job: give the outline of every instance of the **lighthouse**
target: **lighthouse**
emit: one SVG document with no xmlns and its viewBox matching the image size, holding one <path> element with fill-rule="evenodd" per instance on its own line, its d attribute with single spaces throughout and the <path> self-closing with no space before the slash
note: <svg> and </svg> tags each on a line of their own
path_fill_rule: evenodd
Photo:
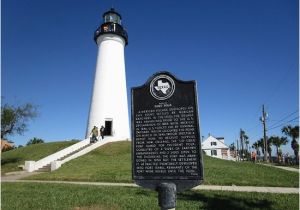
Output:
<svg viewBox="0 0 300 210">
<path fill-rule="evenodd" d="M 103 14 L 103 22 L 99 28 L 94 32 L 94 39 L 98 47 L 98 52 L 95 72 L 93 90 L 91 99 L 89 115 L 86 136 L 88 138 L 93 127 L 97 126 L 99 130 L 104 125 L 104 138 L 110 141 L 128 140 L 130 138 L 129 125 L 128 107 L 126 83 L 124 52 L 124 48 L 128 43 L 128 38 L 126 30 L 122 27 L 121 16 L 113 8 Z"/>
</svg>

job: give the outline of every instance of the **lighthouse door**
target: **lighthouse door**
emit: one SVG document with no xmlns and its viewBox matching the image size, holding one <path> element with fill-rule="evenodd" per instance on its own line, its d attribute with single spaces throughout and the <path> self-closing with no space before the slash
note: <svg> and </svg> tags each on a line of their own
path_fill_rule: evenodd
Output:
<svg viewBox="0 0 300 210">
<path fill-rule="evenodd" d="M 112 120 L 105 120 L 105 128 L 104 135 L 107 136 L 112 136 L 113 132 L 112 131 Z"/>
</svg>

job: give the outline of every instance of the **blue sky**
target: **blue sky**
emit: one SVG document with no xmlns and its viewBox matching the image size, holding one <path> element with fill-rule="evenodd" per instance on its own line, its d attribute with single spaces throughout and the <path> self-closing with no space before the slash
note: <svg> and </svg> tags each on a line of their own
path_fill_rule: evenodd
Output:
<svg viewBox="0 0 300 210">
<path fill-rule="evenodd" d="M 198 90 L 201 135 L 206 136 L 210 133 L 215 136 L 224 136 L 228 145 L 238 138 L 240 128 L 244 129 L 250 138 L 251 143 L 262 137 L 262 126 L 259 120 L 262 104 L 265 104 L 269 116 L 267 124 L 270 129 L 267 136 L 280 135 L 281 124 L 298 124 L 299 108 L 299 47 L 299 6 L 297 0 L 220 0 L 178 1 L 164 0 L 142 1 L 50 0 L 2 0 L 2 38 L 2 95 L 6 103 L 19 104 L 30 102 L 39 105 L 39 117 L 30 123 L 28 132 L 21 136 L 9 136 L 15 143 L 24 145 L 31 138 L 36 137 L 44 139 L 48 142 L 75 138 L 82 139 L 85 135 L 97 53 L 97 47 L 93 40 L 93 33 L 102 22 L 102 14 L 113 6 L 122 15 L 124 27 L 128 30 L 129 43 L 125 51 L 127 85 L 128 91 L 132 87 L 142 85 L 153 73 L 163 70 L 169 71 L 182 80 L 197 80 Z M 291 153 L 290 142 L 283 150 Z"/>
</svg>

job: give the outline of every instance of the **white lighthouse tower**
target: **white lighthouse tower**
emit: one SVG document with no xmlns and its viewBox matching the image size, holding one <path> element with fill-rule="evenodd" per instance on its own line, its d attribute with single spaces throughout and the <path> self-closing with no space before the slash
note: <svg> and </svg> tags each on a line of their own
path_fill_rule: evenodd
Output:
<svg viewBox="0 0 300 210">
<path fill-rule="evenodd" d="M 101 126 L 105 127 L 104 137 L 112 141 L 125 140 L 130 139 L 129 124 L 128 107 L 125 70 L 124 51 L 125 46 L 128 44 L 128 38 L 127 33 L 123 27 L 121 21 L 121 15 L 112 9 L 103 14 L 103 23 L 95 32 L 94 39 L 98 46 L 98 52 L 93 90 L 91 101 L 88 123 L 87 127 L 86 138 L 88 138 L 93 127 L 97 126 L 99 130 Z"/>
</svg>

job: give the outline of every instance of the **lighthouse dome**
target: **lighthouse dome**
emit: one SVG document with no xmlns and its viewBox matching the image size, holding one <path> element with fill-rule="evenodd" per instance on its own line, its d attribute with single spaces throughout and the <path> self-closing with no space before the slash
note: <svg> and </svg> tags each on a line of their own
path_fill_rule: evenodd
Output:
<svg viewBox="0 0 300 210">
<path fill-rule="evenodd" d="M 103 15 L 104 23 L 111 22 L 116 23 L 121 25 L 121 15 L 119 13 L 115 12 L 116 11 L 112 8 L 111 7 L 110 11 L 105 12 Z"/>
<path fill-rule="evenodd" d="M 121 24 L 121 15 L 118 13 L 112 8 L 111 9 L 103 14 L 103 21 L 102 25 L 98 28 L 97 29 L 94 34 L 94 39 L 97 44 L 98 44 L 97 41 L 100 36 L 106 34 L 112 34 L 120 36 L 124 39 L 126 46 L 128 43 L 128 36 L 126 31 Z"/>
</svg>

